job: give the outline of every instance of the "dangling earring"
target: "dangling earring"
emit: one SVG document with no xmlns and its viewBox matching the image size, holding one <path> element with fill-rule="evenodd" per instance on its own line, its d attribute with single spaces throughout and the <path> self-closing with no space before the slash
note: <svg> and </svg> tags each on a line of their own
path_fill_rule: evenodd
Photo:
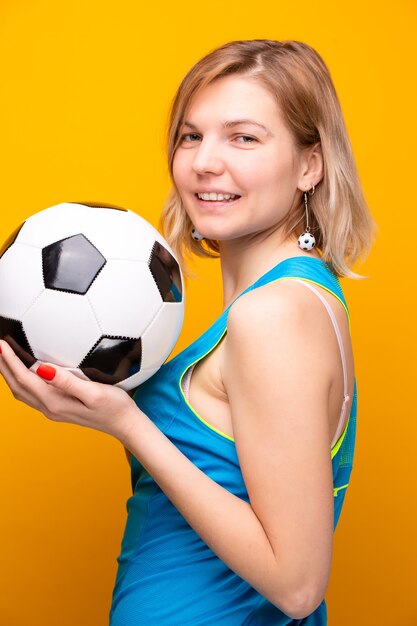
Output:
<svg viewBox="0 0 417 626">
<path fill-rule="evenodd" d="M 302 233 L 298 239 L 298 244 L 301 249 L 307 251 L 311 251 L 315 246 L 316 241 L 314 235 L 310 231 L 308 211 L 308 195 L 313 195 L 315 190 L 314 184 L 312 188 L 308 192 L 304 191 L 304 200 L 306 215 L 306 230 Z"/>
<path fill-rule="evenodd" d="M 205 237 L 200 234 L 194 226 L 193 226 L 191 230 L 191 234 L 192 238 L 196 241 L 200 241 L 205 239 Z"/>
</svg>

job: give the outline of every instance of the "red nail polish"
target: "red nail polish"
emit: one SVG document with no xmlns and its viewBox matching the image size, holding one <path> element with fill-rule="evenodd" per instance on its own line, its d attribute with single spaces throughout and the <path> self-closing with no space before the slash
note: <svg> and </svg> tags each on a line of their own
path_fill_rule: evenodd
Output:
<svg viewBox="0 0 417 626">
<path fill-rule="evenodd" d="M 36 373 L 42 378 L 46 380 L 50 381 L 55 377 L 56 371 L 54 368 L 48 365 L 42 364 L 37 368 Z"/>
<path fill-rule="evenodd" d="M 0 346 L 0 355 L 2 353 L 1 344 Z"/>
</svg>

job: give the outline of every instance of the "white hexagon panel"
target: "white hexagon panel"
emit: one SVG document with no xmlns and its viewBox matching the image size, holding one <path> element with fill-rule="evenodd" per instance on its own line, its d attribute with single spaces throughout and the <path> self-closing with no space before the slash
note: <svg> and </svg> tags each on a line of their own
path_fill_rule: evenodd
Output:
<svg viewBox="0 0 417 626">
<path fill-rule="evenodd" d="M 100 382 L 118 385 L 127 390 L 143 382 L 159 369 L 172 350 L 179 336 L 184 316 L 184 294 L 181 270 L 169 245 L 152 225 L 131 211 L 105 206 L 84 205 L 79 203 L 64 203 L 40 212 L 29 218 L 9 237 L 0 249 L 0 338 L 7 340 L 28 368 L 36 369 L 39 360 L 64 366 L 79 375 Z"/>
<path fill-rule="evenodd" d="M 76 368 L 99 338 L 101 332 L 87 298 L 74 294 L 46 289 L 22 318 L 23 327 L 29 343 L 37 360 L 50 362 L 70 368 Z"/>
<path fill-rule="evenodd" d="M 118 260 L 108 260 L 104 269 L 92 284 L 87 295 L 103 334 L 135 338 L 139 338 L 162 306 L 162 299 L 155 281 L 147 263 L 141 262 Z"/>
<path fill-rule="evenodd" d="M 37 248 L 16 243 L 7 249 L 0 259 L 0 316 L 18 320 L 21 320 L 24 313 L 35 300 L 40 295 L 44 289 L 42 270 L 42 263 L 41 250 Z"/>
<path fill-rule="evenodd" d="M 182 327 L 184 315 L 184 310 L 168 302 L 164 302 L 159 312 L 142 336 L 142 345 L 144 354 L 143 367 L 147 369 L 152 369 L 158 366 L 162 354 L 165 361 L 175 346 L 174 337 L 179 335 Z"/>
</svg>

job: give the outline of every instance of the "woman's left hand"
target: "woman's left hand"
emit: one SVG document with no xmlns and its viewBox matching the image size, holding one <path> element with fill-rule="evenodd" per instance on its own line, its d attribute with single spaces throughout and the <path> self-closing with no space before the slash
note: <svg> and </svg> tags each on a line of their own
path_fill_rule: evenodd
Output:
<svg viewBox="0 0 417 626">
<path fill-rule="evenodd" d="M 54 421 L 71 423 L 95 429 L 110 434 L 123 442 L 127 440 L 129 432 L 138 419 L 141 412 L 129 395 L 122 389 L 114 386 L 83 380 L 64 368 L 53 365 L 40 366 L 37 374 L 29 370 L 16 355 L 6 341 L 0 341 L 0 371 L 15 398 L 23 402 L 42 413 L 49 419 Z M 46 374 L 48 382 L 40 376 L 42 372 Z"/>
</svg>

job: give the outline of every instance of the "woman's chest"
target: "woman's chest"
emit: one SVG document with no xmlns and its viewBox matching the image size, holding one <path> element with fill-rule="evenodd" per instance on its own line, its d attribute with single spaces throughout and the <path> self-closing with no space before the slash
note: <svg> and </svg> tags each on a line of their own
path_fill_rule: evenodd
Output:
<svg viewBox="0 0 417 626">
<path fill-rule="evenodd" d="M 206 422 L 213 427 L 229 437 L 233 437 L 233 431 L 230 407 L 227 394 L 222 379 L 221 373 L 222 361 L 226 345 L 226 334 L 218 345 L 205 357 L 197 362 L 190 373 L 188 373 L 188 402 L 197 414 Z"/>
</svg>

